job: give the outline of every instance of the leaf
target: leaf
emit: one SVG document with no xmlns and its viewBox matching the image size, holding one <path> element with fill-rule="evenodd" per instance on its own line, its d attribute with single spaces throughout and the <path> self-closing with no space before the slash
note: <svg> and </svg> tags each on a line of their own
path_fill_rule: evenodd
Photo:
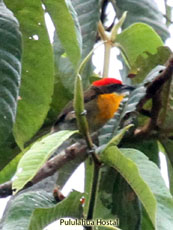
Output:
<svg viewBox="0 0 173 230">
<path fill-rule="evenodd" d="M 173 176 L 173 140 L 169 138 L 168 138 L 163 137 L 159 139 L 160 143 L 163 145 L 166 155 L 168 159 L 167 161 L 168 167 L 169 178 L 170 180 Z M 170 190 L 173 195 L 173 182 L 171 179 L 170 181 Z"/>
<path fill-rule="evenodd" d="M 11 179 L 15 173 L 17 166 L 17 165 L 23 154 L 24 153 L 21 153 L 19 154 L 10 161 L 0 172 L 0 184 L 4 183 L 10 180 L 11 180 Z"/>
<path fill-rule="evenodd" d="M 56 204 L 55 203 L 53 196 L 41 190 L 42 191 L 37 192 L 33 191 L 22 193 L 15 197 L 7 207 L 5 214 L 3 217 L 1 225 L 2 226 L 1 230 L 12 230 L 10 229 L 17 230 L 27 230 L 29 227 L 29 225 L 32 213 L 36 208 L 40 207 L 44 207 L 46 208 L 51 207 Z"/>
<path fill-rule="evenodd" d="M 2 144 L 0 146 L 0 170 L 1 170 L 16 156 L 20 151 L 20 150 L 16 144 L 14 138 L 12 134 L 10 134 L 6 141 Z"/>
<path fill-rule="evenodd" d="M 11 10 L 12 10 L 19 21 L 23 37 L 23 60 L 22 79 L 22 83 L 20 91 L 20 95 L 21 99 L 18 103 L 18 107 L 16 121 L 14 128 L 14 132 L 15 138 L 19 146 L 23 148 L 24 143 L 29 140 L 36 133 L 43 123 L 49 109 L 49 105 L 51 101 L 51 94 L 52 96 L 54 78 L 53 73 L 54 69 L 53 62 L 53 56 L 52 49 L 47 31 L 45 24 L 44 17 L 44 12 L 40 1 L 35 1 L 23 0 L 22 2 L 17 0 L 5 0 L 6 3 Z"/>
<path fill-rule="evenodd" d="M 139 55 L 146 57 L 146 52 L 148 52 L 152 54 L 154 54 L 157 52 L 157 48 L 163 45 L 163 43 L 161 39 L 157 33 L 149 26 L 143 23 L 136 23 L 130 26 L 118 35 L 117 36 L 116 43 L 118 43 L 122 46 L 125 53 L 128 58 L 130 65 L 133 66 L 136 60 Z M 138 66 L 136 66 L 137 70 Z"/>
<path fill-rule="evenodd" d="M 136 22 L 142 22 L 148 24 L 153 27 L 162 38 L 164 40 L 169 37 L 169 32 L 164 22 L 164 18 L 163 14 L 159 11 L 157 6 L 156 1 L 144 0 L 139 0 L 141 1 L 135 0 L 117 0 L 116 3 L 116 7 L 119 19 L 124 11 L 128 11 L 127 18 L 124 24 L 123 25 L 124 28 L 126 28 L 130 25 Z"/>
<path fill-rule="evenodd" d="M 73 9 L 71 3 L 70 5 L 70 1 L 58 0 L 60 1 L 52 0 L 43 0 L 43 2 L 45 6 L 48 13 L 49 13 L 54 24 L 55 25 L 56 31 L 64 49 L 71 62 L 75 68 L 78 66 L 80 60 L 81 50 L 81 39 L 80 32 L 76 30 L 78 29 L 79 31 L 78 21 L 76 13 Z M 75 20 L 77 26 L 75 29 L 75 25 L 74 20 Z M 73 18 L 72 16 L 70 13 L 73 13 Z"/>
<path fill-rule="evenodd" d="M 21 189 L 35 176 L 37 172 L 46 161 L 57 148 L 67 139 L 72 135 L 78 131 L 74 131 L 64 130 L 65 131 L 60 131 L 56 133 L 50 135 L 35 143 L 24 155 L 21 159 L 18 165 L 16 174 L 15 174 L 12 188 L 17 191 L 14 192 L 18 192 Z"/>
<path fill-rule="evenodd" d="M 17 167 L 18 164 L 20 160 L 25 153 L 30 147 L 29 145 L 25 150 L 21 152 L 17 145 L 16 145 L 14 149 L 14 144 L 13 142 L 11 143 L 7 143 L 5 144 L 9 145 L 7 149 L 8 149 L 6 152 L 6 148 L 4 146 L 0 147 L 0 157 L 1 155 L 2 148 L 4 152 L 5 151 L 6 156 L 7 154 L 7 153 L 12 157 L 8 159 L 8 165 L 6 161 L 6 165 L 0 172 L 0 184 L 1 184 L 7 181 L 10 181 L 14 175 L 16 171 Z M 3 157 L 4 159 L 4 155 L 2 153 L 2 159 Z M 13 139 L 11 140 L 12 142 L 13 140 Z M 3 161 L 5 159 L 1 160 Z"/>
<path fill-rule="evenodd" d="M 6 8 L 5 4 L 1 0 L 0 5 L 0 29 L 1 27 L 0 34 L 0 76 L 1 74 L 0 81 L 0 125 L 0 144 L 2 144 L 8 137 L 11 132 L 13 125 L 15 121 L 17 104 L 17 100 L 19 92 L 19 88 L 21 75 L 21 34 L 19 29 L 19 25 L 17 20 L 14 16 L 11 11 Z"/>
<path fill-rule="evenodd" d="M 151 161 L 152 161 L 160 168 L 159 150 L 158 146 L 158 142 L 157 140 L 149 139 L 145 140 L 143 139 L 139 139 L 135 140 L 132 140 L 134 141 L 128 140 L 124 140 L 121 146 L 121 147 L 126 148 L 133 148 L 140 151 L 146 155 L 149 159 Z"/>
<path fill-rule="evenodd" d="M 75 72 L 70 61 L 69 61 L 68 57 L 64 57 L 63 54 L 65 51 L 57 35 L 55 33 L 54 35 L 53 48 L 54 52 L 55 70 L 55 77 L 54 92 L 52 97 L 51 110 L 52 114 L 53 112 L 54 119 L 58 117 L 57 116 L 62 109 L 67 103 L 69 101 L 73 98 L 74 82 L 75 76 Z"/>
<path fill-rule="evenodd" d="M 110 140 L 106 146 L 106 148 L 108 148 L 113 145 L 117 145 L 116 146 L 120 143 L 123 138 L 125 134 L 130 128 L 134 126 L 135 125 L 131 124 L 127 126 L 120 130 L 118 134 Z"/>
<path fill-rule="evenodd" d="M 173 104 L 173 82 L 171 78 L 170 80 L 165 83 L 161 93 L 161 101 L 162 107 L 160 111 L 157 123 L 158 123 L 158 127 L 160 128 L 160 132 L 164 134 L 165 134 L 166 132 L 167 136 L 171 136 L 173 132 L 173 126 L 172 124 L 173 120 L 172 116 Z"/>
<path fill-rule="evenodd" d="M 72 0 L 72 4 L 77 13 L 80 26 L 81 30 L 83 47 L 82 45 L 82 60 L 86 57 L 93 48 L 94 45 L 96 40 L 97 32 L 97 25 L 99 21 L 100 14 L 99 1 L 97 0 L 84 0 L 86 1 L 80 0 Z M 84 89 L 88 88 L 89 82 L 89 77 L 93 71 L 93 68 L 91 60 L 86 66 L 86 67 L 82 74 L 82 78 Z"/>
<path fill-rule="evenodd" d="M 117 226 L 123 229 L 133 230 L 139 228 L 141 215 L 140 217 L 141 208 L 139 201 L 133 190 L 130 187 L 123 177 L 114 169 L 105 165 L 100 170 L 100 180 L 98 186 L 94 212 L 94 218 L 109 219 L 114 219 L 112 220 L 118 219 L 119 225 Z"/>
<path fill-rule="evenodd" d="M 124 29 L 131 25 L 131 24 L 141 22 L 146 23 L 152 27 L 161 37 L 164 41 L 170 36 L 169 33 L 168 29 L 165 24 L 163 14 L 158 10 L 156 2 L 147 0 L 140 0 L 142 1 L 134 0 L 118 0 L 114 6 L 116 9 L 117 15 L 119 19 L 124 11 L 128 11 L 127 19 L 123 25 Z M 124 82 L 129 84 L 130 79 L 127 79 L 128 69 L 127 71 L 127 67 L 123 62 L 123 70 L 120 71 Z M 122 61 L 122 57 L 120 57 L 121 63 Z M 157 63 L 157 65 L 159 64 L 161 63 Z"/>
<path fill-rule="evenodd" d="M 169 156 L 166 156 L 166 160 L 168 169 L 169 185 L 170 191 L 173 196 L 173 167 L 168 157 Z"/>
<path fill-rule="evenodd" d="M 173 200 L 162 178 L 159 170 L 154 163 L 148 160 L 146 156 L 139 151 L 134 149 L 118 149 L 115 145 L 105 150 L 101 155 L 101 160 L 106 164 L 114 168 L 119 171 L 121 175 L 122 175 L 132 188 L 142 203 L 154 227 L 159 230 L 167 230 L 172 228 L 173 222 L 172 223 L 173 215 Z"/>
<path fill-rule="evenodd" d="M 38 230 L 38 229 L 42 230 L 44 226 L 48 225 L 49 223 L 58 218 L 63 217 L 74 217 L 79 218 L 82 214 L 82 209 L 80 201 L 82 194 L 75 191 L 71 192 L 69 196 L 61 202 L 57 204 L 53 196 L 42 190 L 37 192 L 31 191 L 19 194 L 12 200 L 10 204 L 7 205 L 7 209 L 3 218 L 1 225 L 3 230 L 27 230 L 31 229 Z"/>
<path fill-rule="evenodd" d="M 80 218 L 82 217 L 82 206 L 80 200 L 82 196 L 82 194 L 76 191 L 74 191 L 70 193 L 70 194 L 67 198 L 60 202 L 58 204 L 51 207 L 38 208 L 34 210 L 33 214 L 32 215 L 30 224 L 28 229 L 31 230 L 42 230 L 45 226 L 59 218 L 65 217 Z"/>
<path fill-rule="evenodd" d="M 117 34 L 118 34 L 118 31 L 122 26 L 125 20 L 127 15 L 127 11 L 125 11 L 122 15 L 117 24 L 115 24 L 111 30 L 111 36 L 110 37 L 112 42 L 115 42 Z"/>
<path fill-rule="evenodd" d="M 142 213 L 141 228 L 143 230 L 149 230 L 147 229 L 154 230 L 155 229 L 152 224 L 151 221 L 148 216 L 144 208 L 142 206 Z"/>
<path fill-rule="evenodd" d="M 167 47 L 162 46 L 157 48 L 157 52 L 156 54 L 152 54 L 147 52 L 144 53 L 148 56 L 146 57 L 145 57 L 141 55 L 138 56 L 134 64 L 134 68 L 133 66 L 131 71 L 130 69 L 130 72 L 137 67 L 138 68 L 137 73 L 137 74 L 133 79 L 132 77 L 132 82 L 135 83 L 141 83 L 149 72 L 157 66 L 159 65 L 163 65 L 166 63 L 172 52 L 171 51 L 168 47 Z"/>
<path fill-rule="evenodd" d="M 55 33 L 54 38 L 53 46 L 54 50 L 56 71 L 55 82 L 54 93 L 52 99 L 51 111 L 52 117 L 56 118 L 58 114 L 67 103 L 69 101 L 73 98 L 74 88 L 74 82 L 76 74 L 75 73 L 75 69 L 69 59 L 67 55 L 64 56 L 65 50 L 61 42 L 59 37 Z M 99 9 L 98 0 L 90 0 L 83 2 L 83 0 L 72 0 L 72 4 L 78 16 L 78 20 L 80 25 L 82 37 L 82 57 L 81 62 L 93 48 L 95 42 L 97 31 L 97 23 L 99 19 Z M 92 71 L 92 67 L 91 62 L 88 62 L 82 74 L 83 86 L 85 90 L 89 84 L 89 77 Z"/>
</svg>

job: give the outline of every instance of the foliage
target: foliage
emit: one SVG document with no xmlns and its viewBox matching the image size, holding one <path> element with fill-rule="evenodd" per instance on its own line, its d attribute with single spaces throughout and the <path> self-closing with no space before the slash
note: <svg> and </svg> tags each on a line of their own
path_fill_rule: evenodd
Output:
<svg viewBox="0 0 173 230">
<path fill-rule="evenodd" d="M 149 229 L 168 230 L 173 229 L 173 199 L 171 194 L 173 190 L 173 143 L 172 139 L 173 129 L 172 110 L 173 90 L 172 79 L 173 69 L 170 49 L 164 46 L 164 41 L 169 35 L 168 29 L 163 21 L 163 16 L 159 11 L 154 1 L 144 0 L 140 1 L 134 0 L 118 1 L 78 0 L 53 0 L 31 1 L 27 0 L 19 1 L 0 0 L 0 76 L 0 183 L 8 182 L 13 176 L 11 190 L 15 191 L 5 211 L 0 225 L 0 229 L 41 230 L 50 223 L 60 218 L 65 217 L 92 219 L 119 219 L 119 226 L 99 226 L 98 229 L 115 229 L 132 230 Z M 91 136 L 85 116 L 83 89 L 87 88 L 92 80 L 102 76 L 94 76 L 93 66 L 91 58 L 98 40 L 102 40 L 105 48 L 105 56 L 103 70 L 103 75 L 108 76 L 110 52 L 114 46 L 120 49 L 124 62 L 127 63 L 129 76 L 133 75 L 133 80 L 123 76 L 124 82 L 128 82 L 136 88 L 125 96 L 116 114 L 95 136 Z M 58 187 L 55 191 L 51 184 L 64 185 L 77 166 L 85 159 L 85 188 L 83 194 L 76 191 L 72 192 L 64 199 Z M 71 112 L 72 119 L 76 116 L 78 126 L 87 144 L 81 141 L 81 137 L 77 131 L 72 130 L 72 123 L 68 124 L 68 130 L 62 130 L 52 133 L 51 128 L 66 104 L 74 98 L 73 104 L 75 112 Z M 58 180 L 56 175 L 49 177 L 48 182 L 42 181 L 35 185 L 31 186 L 32 179 L 36 176 L 40 169 L 46 170 L 45 165 L 52 167 L 51 163 L 60 156 L 64 156 L 64 165 L 60 168 Z M 160 173 L 158 140 L 161 144 L 166 157 L 169 173 L 170 191 L 166 186 Z M 117 23 L 113 22 L 110 28 L 106 28 L 105 23 L 108 17 L 106 11 L 108 4 L 112 5 L 117 17 L 121 20 Z M 49 35 L 45 17 L 48 13 L 54 25 L 54 31 Z M 75 159 L 74 153 L 76 144 L 82 156 Z M 7 192 L 0 186 L 0 194 Z M 66 162 L 66 156 L 70 157 L 71 161 Z M 87 148 L 92 153 L 88 157 Z M 49 36 L 53 37 L 52 44 Z M 122 31 L 118 33 L 121 25 Z M 96 142 L 99 147 L 92 144 Z M 51 193 L 46 192 L 47 188 Z"/>
</svg>

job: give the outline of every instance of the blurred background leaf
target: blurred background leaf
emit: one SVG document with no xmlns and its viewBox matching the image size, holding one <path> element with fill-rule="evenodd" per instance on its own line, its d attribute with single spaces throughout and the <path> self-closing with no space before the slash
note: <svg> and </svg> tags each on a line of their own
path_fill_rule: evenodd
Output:
<svg viewBox="0 0 173 230">
<path fill-rule="evenodd" d="M 25 143 L 30 140 L 42 125 L 49 109 L 49 107 L 53 90 L 54 73 L 52 48 L 49 39 L 48 33 L 45 24 L 44 15 L 44 11 L 41 2 L 37 1 L 33 1 L 25 0 L 21 2 L 15 0 L 12 2 L 8 0 L 5 0 L 6 4 L 13 12 L 19 21 L 22 34 L 23 38 L 23 49 L 22 82 L 20 90 L 20 95 L 21 99 L 18 104 L 17 115 L 16 122 L 14 128 L 14 134 L 16 141 L 21 148 L 23 148 Z"/>
<path fill-rule="evenodd" d="M 12 12 L 8 9 L 2 1 L 0 1 L 0 29 L 1 27 L 0 34 L 0 77 L 1 75 L 0 82 L 0 126 L 0 146 L 7 139 L 10 134 L 12 130 L 13 124 L 15 121 L 16 116 L 17 102 L 19 93 L 19 89 L 21 78 L 21 55 L 22 51 L 21 42 L 21 34 L 19 28 L 19 24 L 17 20 L 14 16 Z"/>
</svg>

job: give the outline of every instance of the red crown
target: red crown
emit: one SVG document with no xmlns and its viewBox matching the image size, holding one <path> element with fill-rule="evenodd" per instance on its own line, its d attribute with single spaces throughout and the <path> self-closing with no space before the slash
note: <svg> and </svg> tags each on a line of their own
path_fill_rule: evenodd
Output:
<svg viewBox="0 0 173 230">
<path fill-rule="evenodd" d="M 96 86 L 100 86 L 112 84 L 122 84 L 122 81 L 114 78 L 104 78 L 100 80 L 98 80 L 93 82 L 92 85 Z"/>
</svg>

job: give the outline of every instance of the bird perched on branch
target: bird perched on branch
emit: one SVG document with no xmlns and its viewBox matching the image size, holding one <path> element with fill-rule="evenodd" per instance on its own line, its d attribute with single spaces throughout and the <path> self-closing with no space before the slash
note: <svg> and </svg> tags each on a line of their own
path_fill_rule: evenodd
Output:
<svg viewBox="0 0 173 230">
<path fill-rule="evenodd" d="M 121 81 L 117 79 L 113 78 L 103 78 L 103 79 L 95 81 L 92 84 L 84 93 L 84 102 L 86 113 L 87 120 L 89 125 L 89 129 L 92 133 L 93 132 L 97 130 L 103 126 L 106 122 L 112 118 L 118 109 L 120 104 L 123 99 L 125 95 L 123 94 L 127 91 L 130 91 L 134 89 L 134 87 L 125 85 L 123 85 Z M 57 120 L 53 128 L 53 132 L 64 129 L 76 129 L 75 117 L 75 113 L 73 109 L 73 104 L 74 103 L 70 102 L 59 115 Z"/>
</svg>

